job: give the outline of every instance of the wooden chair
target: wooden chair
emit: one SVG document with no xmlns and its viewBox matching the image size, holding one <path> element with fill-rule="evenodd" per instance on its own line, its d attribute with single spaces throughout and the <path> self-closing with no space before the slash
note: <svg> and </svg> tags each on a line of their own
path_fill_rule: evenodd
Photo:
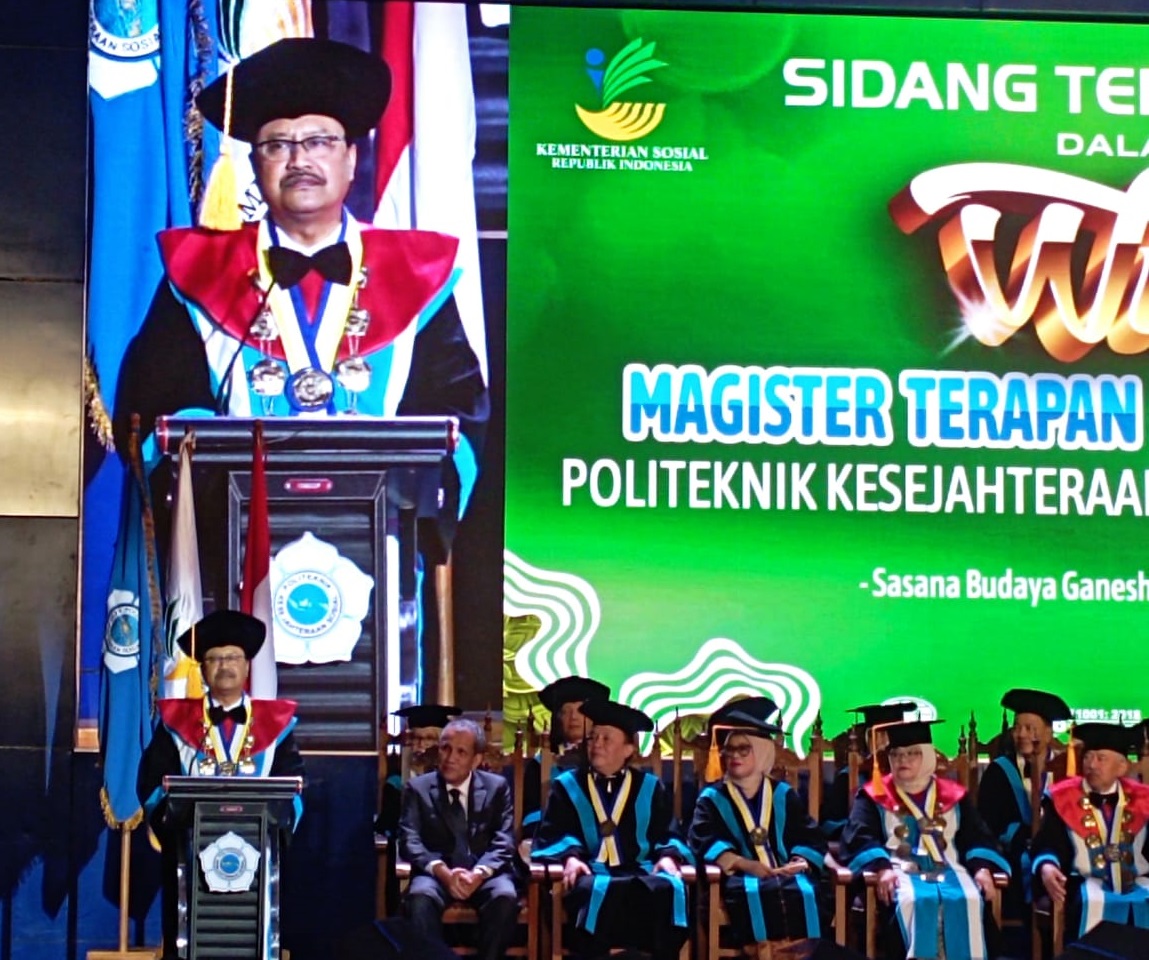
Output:
<svg viewBox="0 0 1149 960">
<path fill-rule="evenodd" d="M 780 744 L 776 747 L 775 762 L 771 777 L 780 782 L 785 782 L 801 795 L 804 784 L 808 814 L 818 821 L 824 789 L 824 759 L 828 748 L 823 734 L 820 714 L 815 720 L 811 738 L 811 749 L 803 759 L 796 752 Z M 742 957 L 742 950 L 723 946 L 721 941 L 722 931 L 730 922 L 721 897 L 719 867 L 705 864 L 706 897 L 700 918 L 699 955 L 714 960 L 724 957 Z M 841 946 L 847 945 L 847 894 L 853 875 L 839 864 L 832 855 L 827 855 L 824 864 L 830 878 L 833 897 L 833 921 L 835 941 Z"/>
<path fill-rule="evenodd" d="M 854 910 L 864 914 L 864 955 L 869 958 L 876 958 L 878 954 L 878 919 L 879 913 L 876 893 L 878 878 L 877 871 L 865 870 L 861 874 L 864 887 L 863 900 Z M 955 779 L 969 790 L 972 772 L 977 763 L 971 760 L 968 750 L 969 744 L 963 727 L 959 735 L 958 751 L 952 759 L 938 750 L 935 776 Z M 1005 872 L 993 871 L 994 894 L 987 904 L 995 923 L 1000 929 L 1002 914 L 1002 891 L 1009 885 L 1009 877 Z"/>
<path fill-rule="evenodd" d="M 564 944 L 564 927 L 569 921 L 565 908 L 564 895 L 562 880 L 562 867 L 558 865 L 551 865 L 546 868 L 550 897 L 550 960 L 559 960 L 572 954 Z M 682 876 L 689 895 L 690 890 L 697 887 L 697 873 L 694 867 L 685 864 L 682 868 Z M 679 960 L 691 960 L 692 940 L 688 937 L 679 953 Z M 688 903 L 687 908 L 689 913 L 692 906 Z"/>
<path fill-rule="evenodd" d="M 524 958 L 528 960 L 541 960 L 540 939 L 540 913 L 541 889 L 546 880 L 546 871 L 540 866 L 531 864 L 529 868 L 529 878 L 526 891 L 520 898 L 517 925 L 524 932 L 506 951 L 507 956 Z M 493 772 L 503 772 L 509 763 L 517 785 L 514 818 L 516 848 L 521 840 L 522 817 L 521 787 L 524 765 L 521 732 L 516 732 L 516 750 L 508 757 L 498 750 L 498 756 L 492 751 L 488 751 L 483 765 Z M 465 903 L 451 902 L 445 909 L 442 917 L 443 927 L 476 927 L 479 921 L 479 911 Z M 399 858 L 396 850 L 396 873 L 399 879 L 401 891 L 405 892 L 411 876 L 411 864 Z M 475 951 L 470 945 L 452 946 L 457 953 L 471 954 Z"/>
<path fill-rule="evenodd" d="M 1043 945 L 1048 939 L 1051 957 L 1063 953 L 1065 936 L 1065 917 L 1064 904 L 1055 902 L 1046 894 L 1037 895 L 1036 888 L 1041 881 L 1034 877 L 1035 891 L 1031 913 L 1031 940 L 1033 960 L 1041 960 L 1044 954 Z M 1040 828 L 1043 809 L 1041 802 L 1041 787 L 1044 777 L 1044 757 L 1038 757 L 1034 760 L 1030 800 L 1033 813 L 1031 820 L 1032 835 L 1036 835 Z M 1069 751 L 1073 750 L 1078 769 L 1080 769 L 1080 755 L 1072 741 L 1064 750 L 1056 752 L 1050 764 L 1051 781 L 1056 782 L 1066 777 Z M 1058 746 L 1055 741 L 1054 750 Z"/>
<path fill-rule="evenodd" d="M 561 865 L 551 865 L 546 868 L 546 880 L 550 897 L 550 913 L 549 936 L 550 945 L 549 960 L 559 960 L 572 954 L 564 943 L 564 927 L 569 921 L 565 907 Z M 636 757 L 633 766 L 638 769 L 646 770 L 662 778 L 662 757 L 659 739 L 656 734 L 652 739 L 651 751 L 648 755 Z M 682 868 L 682 877 L 688 893 L 688 899 L 692 899 L 690 891 L 697 887 L 698 874 L 695 868 L 685 864 Z M 676 785 L 681 783 L 681 750 L 676 749 L 673 760 L 672 777 Z M 679 960 L 691 960 L 691 940 L 689 936 L 680 951 Z M 549 770 L 545 762 L 549 751 L 544 750 L 543 789 L 548 790 L 550 781 Z M 676 717 L 676 748 L 680 743 L 680 728 Z M 674 793 L 677 799 L 680 791 L 676 789 Z M 689 913 L 692 905 L 688 902 L 687 908 Z M 546 793 L 544 793 L 544 809 Z"/>
</svg>

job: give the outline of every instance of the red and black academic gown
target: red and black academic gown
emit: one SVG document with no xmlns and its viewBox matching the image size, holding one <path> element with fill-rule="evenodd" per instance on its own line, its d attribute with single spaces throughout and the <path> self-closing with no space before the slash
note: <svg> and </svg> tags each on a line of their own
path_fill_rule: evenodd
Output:
<svg viewBox="0 0 1149 960">
<path fill-rule="evenodd" d="M 179 829 L 167 821 L 167 801 L 162 779 L 169 775 L 199 776 L 198 760 L 205 758 L 200 748 L 204 735 L 204 701 L 200 699 L 169 699 L 157 702 L 161 721 L 142 757 L 137 778 L 137 793 L 151 827 L 161 845 L 163 894 L 162 919 L 166 956 L 175 956 L 178 916 L 177 874 Z M 296 723 L 296 704 L 289 700 L 252 700 L 244 698 L 251 712 L 252 758 L 256 766 L 256 776 L 304 776 L 303 764 L 292 731 Z M 229 731 L 232 756 L 237 759 L 242 748 L 242 729 Z M 302 815 L 302 799 L 296 795 L 293 828 Z"/>
<path fill-rule="evenodd" d="M 533 862 L 562 865 L 572 855 L 591 867 L 591 876 L 581 876 L 566 900 L 568 914 L 574 917 L 583 951 L 591 955 L 605 954 L 612 946 L 649 951 L 659 957 L 675 956 L 688 934 L 685 888 L 682 879 L 651 872 L 656 861 L 667 855 L 680 863 L 693 863 L 693 857 L 677 831 L 669 792 L 653 773 L 628 769 L 611 779 L 599 777 L 585 766 L 555 777 L 544 813 L 536 832 L 531 857 Z M 607 819 L 601 822 L 594 808 L 591 790 L 597 791 Z M 618 798 L 625 789 L 625 803 L 617 810 Z M 614 828 L 602 826 L 609 820 Z"/>
<path fill-rule="evenodd" d="M 284 335 L 264 343 L 253 339 L 252 326 L 260 309 L 261 294 L 253 279 L 259 276 L 268 230 L 266 223 L 223 232 L 188 227 L 164 231 L 158 237 L 166 278 L 158 289 L 142 328 L 127 349 L 119 378 L 114 412 L 117 446 L 125 451 L 132 413 L 139 413 L 145 439 L 159 415 L 210 415 L 218 410 L 233 416 L 297 415 L 285 395 L 270 400 L 270 412 L 250 389 L 247 373 L 265 356 L 291 375 Z M 480 365 L 463 329 L 454 298 L 456 238 L 432 232 L 371 229 L 348 219 L 346 228 L 362 246 L 362 262 L 369 278 L 359 291 L 359 306 L 370 313 L 370 323 L 356 350 L 373 368 L 369 389 L 353 397 L 337 382 L 327 414 L 354 411 L 369 416 L 452 416 L 458 419 L 462 436 L 444 483 L 446 498 L 439 524 L 447 539 L 473 485 L 489 412 L 489 400 Z M 349 287 L 324 281 L 314 270 L 288 291 L 294 305 L 280 314 L 304 331 L 317 324 L 339 343 L 332 364 L 352 356 L 352 342 L 342 334 L 347 311 L 335 308 L 350 301 Z M 302 306 L 304 320 L 295 319 Z"/>
<path fill-rule="evenodd" d="M 163 778 L 170 775 L 199 776 L 198 761 L 206 757 L 201 749 L 204 736 L 204 701 L 200 699 L 167 699 L 158 701 L 161 723 L 142 757 L 137 780 L 137 793 L 156 835 L 162 836 L 166 796 L 163 790 Z M 303 765 L 292 731 L 297 721 L 294 700 L 252 700 L 245 697 L 244 702 L 250 709 L 253 744 L 251 758 L 256 768 L 255 776 L 303 776 Z M 233 729 L 230 733 L 232 758 L 237 760 L 242 750 L 240 740 L 241 729 Z M 302 800 L 296 797 L 296 823 L 302 813 Z"/>
<path fill-rule="evenodd" d="M 1088 789 L 1082 777 L 1071 777 L 1051 785 L 1044 798 L 1042 824 L 1033 844 L 1033 874 L 1039 879 L 1044 863 L 1053 863 L 1067 876 L 1066 929 L 1080 936 L 1104 920 L 1149 929 L 1149 787 L 1129 778 L 1119 779 L 1120 797 L 1102 805 L 1100 815 L 1094 805 L 1084 806 Z"/>
<path fill-rule="evenodd" d="M 955 781 L 935 777 L 936 803 L 932 816 L 940 822 L 939 861 L 934 860 L 924 840 L 916 815 L 897 798 L 892 774 L 882 777 L 884 791 L 876 795 L 873 781 L 859 789 L 841 840 L 845 865 L 856 873 L 866 870 L 880 871 L 892 867 L 898 872 L 898 886 L 885 937 L 887 955 L 932 960 L 938 956 L 939 917 L 943 918 L 942 928 L 947 956 L 981 960 L 993 954 L 987 945 L 987 935 L 993 938 L 992 919 L 984 915 L 982 896 L 971 876 L 982 868 L 1011 872 L 992 834 L 980 817 L 967 790 Z M 929 788 L 924 793 L 911 798 L 922 810 Z M 908 843 L 910 852 L 899 856 L 898 847 Z"/>
<path fill-rule="evenodd" d="M 698 799 L 688 840 L 698 862 L 717 864 L 719 857 L 728 852 L 777 867 L 785 864 L 796 855 L 808 863 L 808 874 L 764 879 L 738 873 L 720 878 L 723 899 L 739 945 L 765 941 L 816 938 L 822 936 L 824 905 L 820 902 L 819 881 L 828 844 L 797 793 L 787 784 L 764 779 L 755 796 L 744 798 L 752 825 L 748 827 L 731 794 L 738 787 L 726 781 L 704 788 Z M 754 845 L 749 831 L 757 825 L 763 825 L 768 835 L 764 844 Z M 772 800 L 766 824 L 762 824 L 762 808 L 766 789 L 770 791 Z"/>
</svg>

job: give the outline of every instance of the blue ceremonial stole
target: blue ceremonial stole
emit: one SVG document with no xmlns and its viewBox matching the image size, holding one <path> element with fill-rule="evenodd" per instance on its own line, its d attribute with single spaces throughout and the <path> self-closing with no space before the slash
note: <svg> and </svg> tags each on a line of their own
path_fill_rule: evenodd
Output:
<svg viewBox="0 0 1149 960">
<path fill-rule="evenodd" d="M 939 912 L 943 922 L 941 927 L 947 956 L 983 960 L 987 955 L 981 912 L 981 899 L 979 890 L 964 869 L 960 875 L 952 869 L 946 869 L 936 881 L 925 880 L 921 874 L 907 874 L 900 871 L 895 912 L 908 953 L 920 960 L 934 960 L 938 959 Z M 970 899 L 977 896 L 977 916 L 969 909 Z"/>
<path fill-rule="evenodd" d="M 581 770 L 571 770 L 563 773 L 554 780 L 555 787 L 561 787 L 571 800 L 578 818 L 585 848 L 593 859 L 589 864 L 593 877 L 591 898 L 579 925 L 587 932 L 594 935 L 602 905 L 613 879 L 609 866 L 596 858 L 602 839 L 591 802 L 579 783 Z M 653 864 L 649 859 L 652 847 L 649 835 L 651 802 L 658 780 L 653 774 L 643 771 L 632 770 L 632 777 L 643 779 L 634 800 L 636 823 L 635 838 L 638 846 L 637 865 L 647 874 L 653 873 Z M 668 874 L 659 874 L 673 885 L 674 926 L 687 927 L 685 884 L 681 877 Z M 580 846 L 579 838 L 568 836 L 537 852 L 539 856 L 553 856 L 564 850 Z M 616 878 L 626 883 L 628 878 Z"/>
<path fill-rule="evenodd" d="M 706 853 L 705 860 L 716 860 L 723 851 L 736 852 L 745 859 L 758 860 L 750 844 L 748 834 L 725 792 L 738 787 L 723 783 L 706 787 L 698 799 L 709 798 L 732 836 L 737 840 L 738 848 L 725 841 L 716 841 Z M 775 848 L 780 863 L 790 860 L 784 840 L 786 817 L 786 798 L 791 788 L 787 783 L 776 783 L 765 777 L 761 788 L 748 806 L 756 818 L 760 815 L 764 789 L 770 788 L 774 790 L 772 825 L 774 829 Z M 760 878 L 744 873 L 742 879 L 753 933 L 757 942 L 769 939 L 765 915 L 762 904 Z M 808 937 L 817 939 L 821 934 L 816 892 L 809 878 L 803 873 L 793 877 L 802 897 Z M 798 845 L 793 852 L 812 862 L 819 870 L 822 862 L 815 851 Z"/>
<path fill-rule="evenodd" d="M 1026 790 L 1018 765 L 1012 757 L 1002 756 L 992 761 L 1002 769 L 1011 790 L 1022 820 L 1011 823 L 999 839 L 1007 850 L 1021 827 L 1030 827 L 1032 822 L 1032 807 L 1029 794 Z M 1028 847 L 1021 852 L 1019 865 L 1021 872 L 1021 878 L 1024 902 L 1031 903 L 1033 898 L 1031 854 Z"/>
<path fill-rule="evenodd" d="M 1016 763 L 1012 758 L 1003 756 L 995 759 L 994 763 L 1000 767 L 1005 775 L 1014 796 L 1015 801 L 1020 812 L 1022 825 L 1029 826 L 1032 820 L 1032 810 L 1029 795 L 1025 789 L 1023 779 Z M 1002 840 L 1008 842 L 1003 834 Z M 1012 834 L 1008 839 L 1012 840 Z"/>
<path fill-rule="evenodd" d="M 953 841 L 961 821 L 961 807 L 954 805 L 939 815 L 948 822 L 944 834 L 947 844 L 943 849 L 944 862 L 938 865 L 925 853 L 893 859 L 891 848 L 885 847 L 867 859 L 891 858 L 897 870 L 899 882 L 896 893 L 895 913 L 910 954 L 923 960 L 933 960 L 937 955 L 939 910 L 947 955 L 981 960 L 986 957 L 983 917 L 983 901 L 980 891 L 967 870 L 957 862 Z M 921 833 L 916 817 L 898 814 L 882 806 L 882 826 L 889 842 L 892 823 L 905 827 L 908 835 L 900 839 L 916 850 L 921 844 Z M 966 852 L 966 858 L 987 860 L 1007 873 L 1010 869 L 1008 863 L 995 852 L 986 848 L 974 848 Z M 908 872 L 898 865 L 907 861 L 921 872 Z M 850 866 L 855 872 L 860 868 L 861 857 Z M 925 879 L 927 872 L 936 879 Z"/>
<path fill-rule="evenodd" d="M 1080 899 L 1081 913 L 1078 936 L 1083 936 L 1100 922 L 1109 922 L 1125 926 L 1130 924 L 1139 928 L 1149 928 L 1149 880 L 1137 880 L 1129 891 L 1118 893 L 1111 890 L 1097 878 L 1088 878 L 1081 884 L 1078 895 Z"/>
</svg>

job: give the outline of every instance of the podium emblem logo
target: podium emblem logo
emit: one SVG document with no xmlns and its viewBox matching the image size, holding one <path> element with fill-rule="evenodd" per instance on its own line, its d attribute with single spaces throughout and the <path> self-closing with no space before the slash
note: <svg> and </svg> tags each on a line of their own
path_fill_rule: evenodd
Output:
<svg viewBox="0 0 1149 960">
<path fill-rule="evenodd" d="M 210 891 L 214 893 L 225 893 L 246 892 L 252 888 L 261 855 L 253 846 L 237 834 L 230 831 L 211 843 L 200 852 L 199 858 L 204 877 Z"/>
<path fill-rule="evenodd" d="M 348 661 L 362 632 L 362 624 L 369 611 L 374 579 L 362 571 L 335 547 L 306 532 L 301 538 L 283 547 L 274 558 L 270 572 L 275 652 L 277 662 L 296 664 Z"/>
</svg>

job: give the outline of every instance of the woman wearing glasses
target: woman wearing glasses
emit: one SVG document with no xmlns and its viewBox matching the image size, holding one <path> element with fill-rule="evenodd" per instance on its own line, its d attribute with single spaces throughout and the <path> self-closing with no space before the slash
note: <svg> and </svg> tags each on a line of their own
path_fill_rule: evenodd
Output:
<svg viewBox="0 0 1149 960">
<path fill-rule="evenodd" d="M 1009 873 L 1009 867 L 965 788 L 955 781 L 935 776 L 937 754 L 932 743 L 931 724 L 939 721 L 913 721 L 883 726 L 889 741 L 888 756 L 891 772 L 860 787 L 841 841 L 846 865 L 857 874 L 864 870 L 878 872 L 877 896 L 886 914 L 884 953 L 889 958 L 921 958 L 925 960 L 982 960 L 993 955 L 986 941 L 993 941 L 992 919 L 984 916 L 983 901 L 994 894 L 993 870 Z"/>
<path fill-rule="evenodd" d="M 697 859 L 721 869 L 721 892 L 733 933 L 749 957 L 796 958 L 811 954 L 826 922 L 818 883 L 827 844 L 797 793 L 786 784 L 773 781 L 769 775 L 775 760 L 774 737 L 783 731 L 767 719 L 777 711 L 773 702 L 764 697 L 743 701 L 711 722 L 711 736 L 721 749 L 725 778 L 705 789 L 699 796 L 689 838 Z"/>
</svg>

